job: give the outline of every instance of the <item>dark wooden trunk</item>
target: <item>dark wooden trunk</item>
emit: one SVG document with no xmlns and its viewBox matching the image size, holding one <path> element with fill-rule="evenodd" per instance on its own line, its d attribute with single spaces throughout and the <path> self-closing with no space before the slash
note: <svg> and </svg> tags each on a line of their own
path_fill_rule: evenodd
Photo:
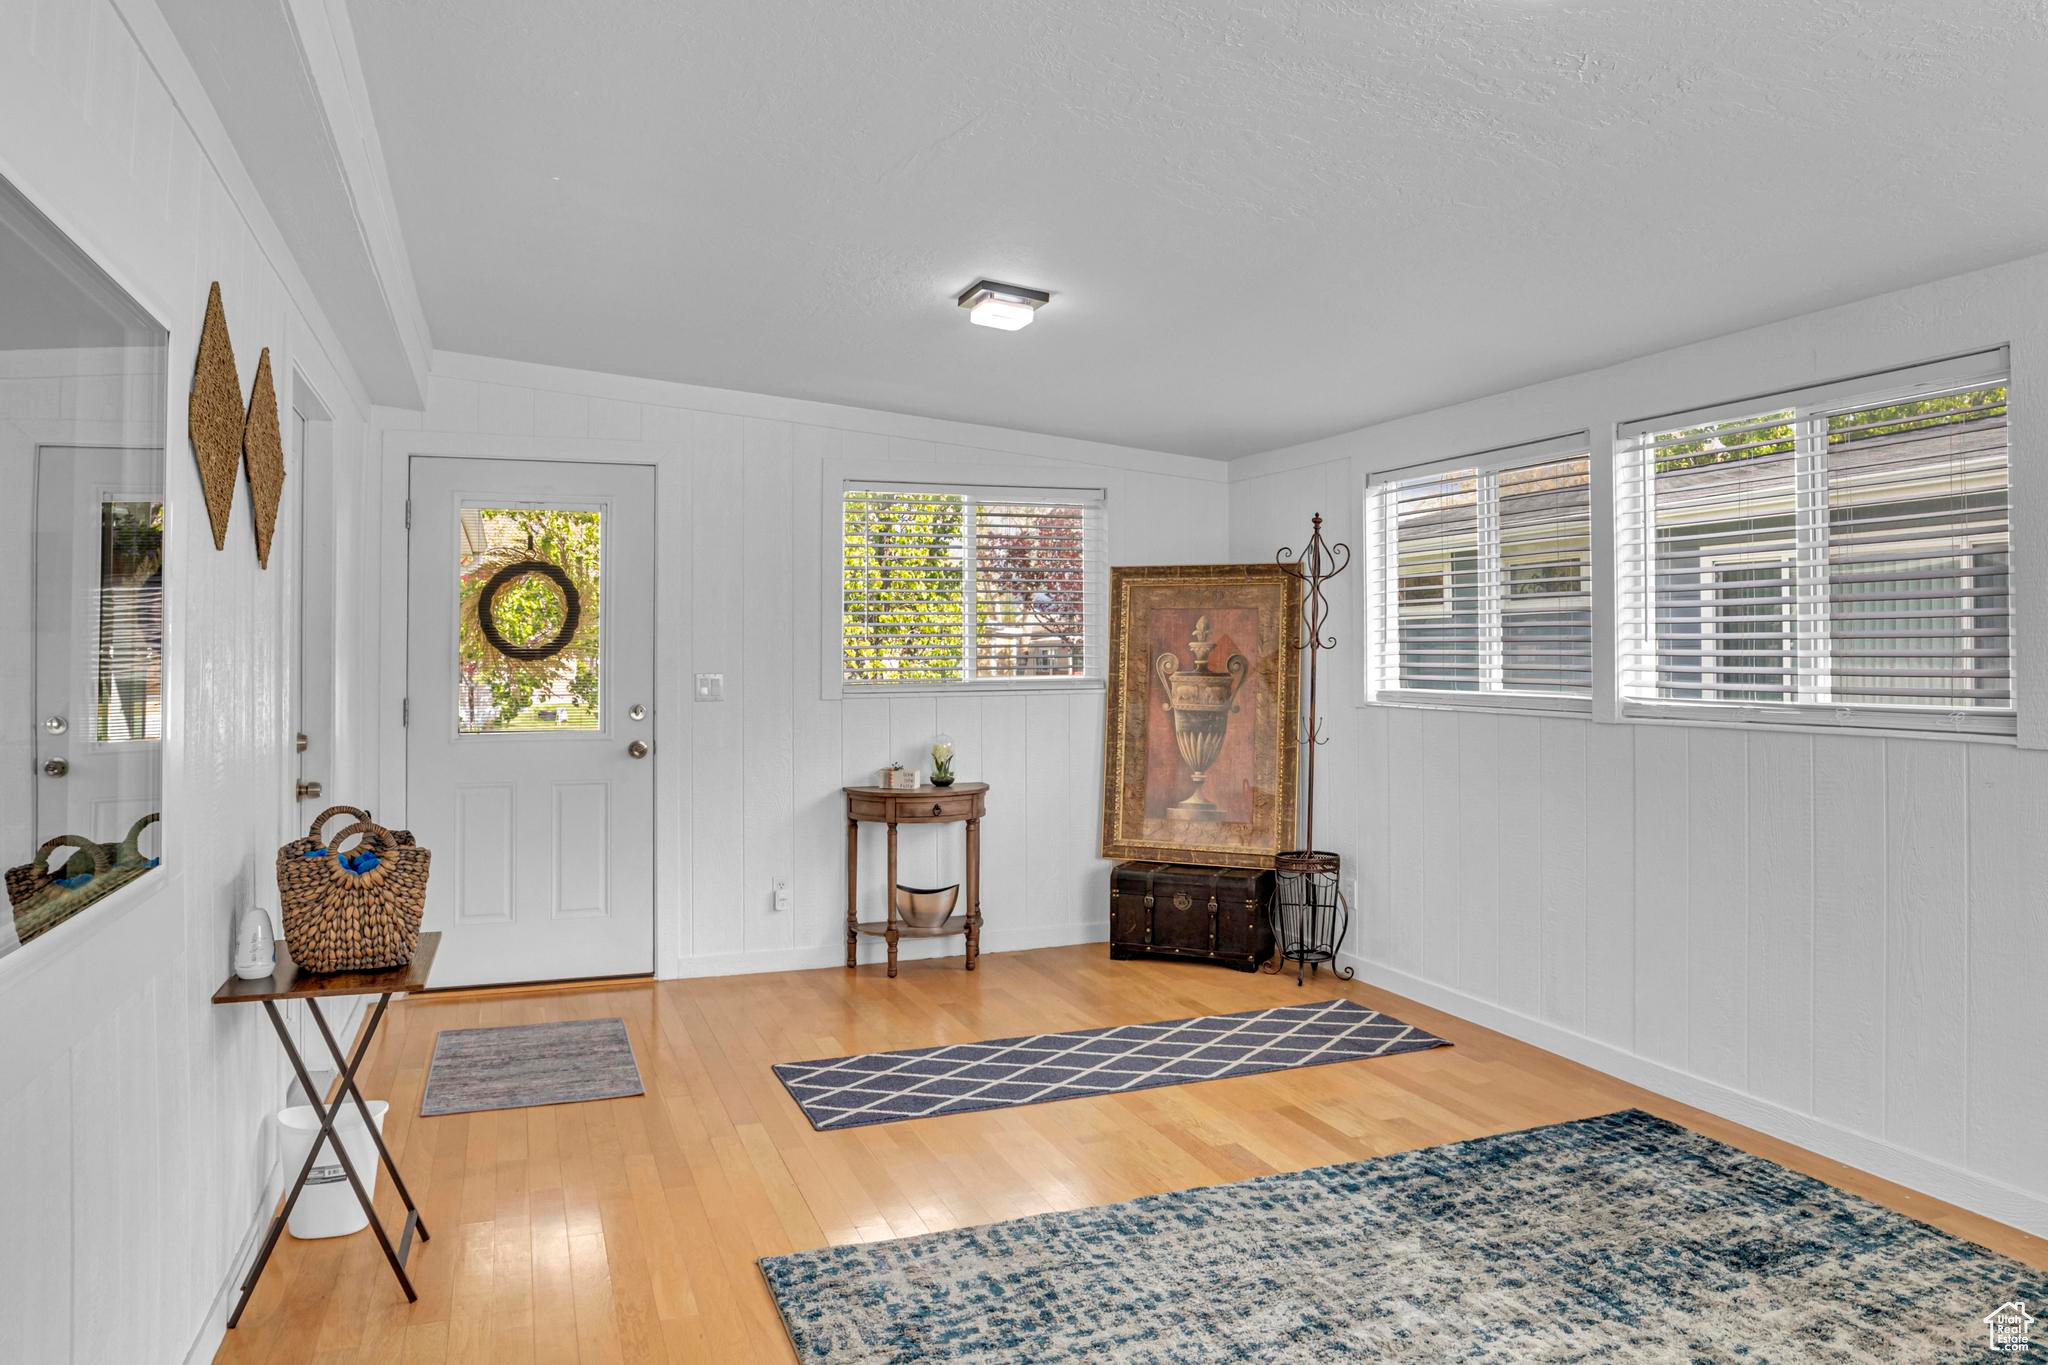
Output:
<svg viewBox="0 0 2048 1365">
<path fill-rule="evenodd" d="M 1113 870 L 1110 898 L 1110 954 L 1113 959 L 1149 957 L 1212 961 L 1246 971 L 1255 970 L 1272 956 L 1275 944 L 1267 914 L 1274 887 L 1274 874 L 1269 870 L 1200 867 L 1151 862 L 1124 862 Z"/>
</svg>

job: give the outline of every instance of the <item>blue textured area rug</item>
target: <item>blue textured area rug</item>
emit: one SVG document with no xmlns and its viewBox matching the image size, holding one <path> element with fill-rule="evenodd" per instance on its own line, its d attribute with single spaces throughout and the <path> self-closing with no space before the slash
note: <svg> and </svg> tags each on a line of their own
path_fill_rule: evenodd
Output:
<svg viewBox="0 0 2048 1365">
<path fill-rule="evenodd" d="M 1230 1014 L 777 1065 L 773 1069 L 816 1129 L 842 1128 L 1156 1087 L 1367 1058 L 1447 1046 L 1447 1041 L 1348 1000 L 1330 1000 Z"/>
<path fill-rule="evenodd" d="M 1538 1129 L 1103 1207 L 898 1240 L 766 1258 L 760 1264 L 802 1362 L 940 1361 L 1188 1365 L 1193 1362 L 1459 1361 L 1834 1361 L 1921 1362 L 2013 1359 L 1988 1352 L 1985 1320 L 2006 1304 L 2048 1301 L 2048 1275 L 1642 1112 L 1630 1111 Z"/>
</svg>

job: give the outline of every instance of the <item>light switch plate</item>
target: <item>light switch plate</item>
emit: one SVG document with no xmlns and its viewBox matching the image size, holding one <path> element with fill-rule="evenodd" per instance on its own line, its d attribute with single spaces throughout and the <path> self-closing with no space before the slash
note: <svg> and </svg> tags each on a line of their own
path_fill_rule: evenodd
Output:
<svg viewBox="0 0 2048 1365">
<path fill-rule="evenodd" d="M 789 881 L 785 878 L 776 878 L 773 883 L 773 902 L 775 910 L 781 912 L 789 911 L 792 907 L 791 891 Z"/>
<path fill-rule="evenodd" d="M 700 702 L 723 701 L 724 678 L 722 673 L 697 673 L 695 677 L 695 700 Z"/>
</svg>

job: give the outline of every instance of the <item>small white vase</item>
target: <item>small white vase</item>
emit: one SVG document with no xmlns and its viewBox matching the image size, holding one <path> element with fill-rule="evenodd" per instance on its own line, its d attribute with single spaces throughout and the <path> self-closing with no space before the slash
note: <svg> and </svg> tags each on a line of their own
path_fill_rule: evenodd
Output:
<svg viewBox="0 0 2048 1365">
<path fill-rule="evenodd" d="M 268 913 L 260 907 L 251 907 L 243 913 L 237 927 L 233 970 L 239 978 L 253 980 L 265 978 L 274 974 L 276 966 L 275 936 Z"/>
</svg>

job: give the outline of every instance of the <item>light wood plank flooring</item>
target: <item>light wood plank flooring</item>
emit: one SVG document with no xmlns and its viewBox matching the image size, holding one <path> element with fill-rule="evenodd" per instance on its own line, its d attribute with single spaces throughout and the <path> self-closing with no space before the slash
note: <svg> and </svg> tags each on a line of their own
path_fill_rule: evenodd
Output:
<svg viewBox="0 0 2048 1365">
<path fill-rule="evenodd" d="M 367 1232 L 322 1242 L 283 1241 L 248 1312 L 217 1360 L 519 1365 L 524 1362 L 787 1361 L 793 1358 L 754 1258 L 833 1243 L 892 1238 L 1355 1159 L 1639 1106 L 2045 1268 L 2047 1242 L 1812 1155 L 1442 1013 L 1362 985 L 1247 975 L 1192 964 L 1110 963 L 1100 945 L 987 956 L 973 975 L 945 961 L 906 963 L 895 982 L 873 967 L 621 986 L 421 997 L 397 1004 L 365 1068 L 365 1093 L 391 1099 L 387 1134 L 435 1235 L 412 1259 L 421 1301 L 406 1306 Z M 1445 1036 L 1457 1046 L 1398 1057 L 832 1133 L 814 1133 L 768 1069 L 775 1062 L 1239 1010 L 1344 994 Z M 643 1098 L 428 1119 L 416 1115 L 427 1064 L 438 1029 L 615 1015 L 626 1019 L 649 1091 Z"/>
</svg>

